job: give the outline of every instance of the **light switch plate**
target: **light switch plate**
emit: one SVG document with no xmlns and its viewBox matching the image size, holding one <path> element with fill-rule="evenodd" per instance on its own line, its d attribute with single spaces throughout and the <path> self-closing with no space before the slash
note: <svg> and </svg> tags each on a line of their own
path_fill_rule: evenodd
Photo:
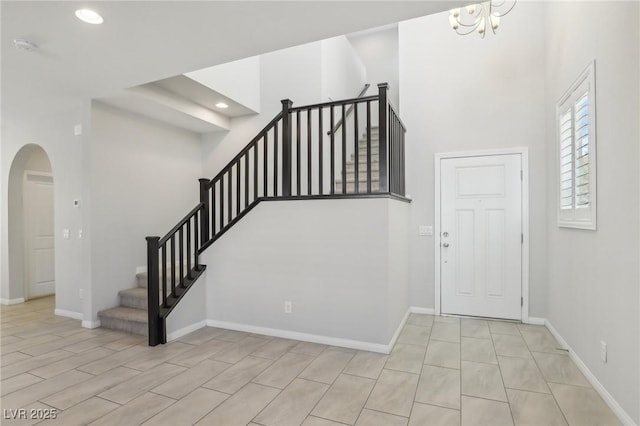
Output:
<svg viewBox="0 0 640 426">
<path fill-rule="evenodd" d="M 433 227 L 431 226 L 420 225 L 419 228 L 419 236 L 433 236 Z"/>
</svg>

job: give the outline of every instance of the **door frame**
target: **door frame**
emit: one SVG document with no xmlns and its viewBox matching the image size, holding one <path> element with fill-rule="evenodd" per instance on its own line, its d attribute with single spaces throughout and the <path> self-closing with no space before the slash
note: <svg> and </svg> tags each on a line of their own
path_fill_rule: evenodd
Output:
<svg viewBox="0 0 640 426">
<path fill-rule="evenodd" d="M 521 308 L 521 319 L 523 323 L 529 323 L 529 255 L 530 251 L 529 242 L 529 177 L 528 148 L 522 147 L 520 148 L 511 148 L 467 151 L 443 153 L 435 153 L 434 157 L 435 217 L 434 245 L 435 271 L 435 279 L 434 283 L 435 293 L 435 307 L 434 311 L 436 315 L 441 315 L 441 269 L 440 265 L 441 259 L 440 253 L 441 225 L 441 161 L 445 159 L 503 155 L 517 154 L 521 155 L 522 177 L 522 226 L 523 240 L 521 256 L 521 289 L 523 301 Z"/>
<path fill-rule="evenodd" d="M 51 185 L 54 186 L 54 198 L 55 196 L 55 185 L 53 173 L 31 170 L 25 170 L 23 174 L 22 199 L 23 242 L 23 275 L 24 279 L 23 284 L 23 297 L 25 301 L 30 299 L 30 294 L 31 272 L 30 270 L 31 260 L 31 243 L 30 238 L 32 230 L 28 221 L 24 198 L 30 176 L 40 177 L 44 178 L 51 179 Z M 54 199 L 54 223 L 55 221 L 55 197 Z M 54 254 L 55 252 L 55 228 L 54 230 Z M 55 283 L 54 285 L 54 295 L 55 293 Z"/>
</svg>

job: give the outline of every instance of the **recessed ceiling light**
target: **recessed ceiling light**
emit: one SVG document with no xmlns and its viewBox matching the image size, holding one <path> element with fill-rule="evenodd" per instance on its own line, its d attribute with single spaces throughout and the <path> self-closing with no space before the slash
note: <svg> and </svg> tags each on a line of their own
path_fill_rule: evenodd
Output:
<svg viewBox="0 0 640 426">
<path fill-rule="evenodd" d="M 215 104 L 216 107 L 221 109 L 225 109 L 229 107 L 229 105 L 223 102 L 219 102 Z"/>
<path fill-rule="evenodd" d="M 79 9 L 75 11 L 76 17 L 84 22 L 91 24 L 103 24 L 104 20 L 101 15 L 94 11 L 89 9 Z"/>
</svg>

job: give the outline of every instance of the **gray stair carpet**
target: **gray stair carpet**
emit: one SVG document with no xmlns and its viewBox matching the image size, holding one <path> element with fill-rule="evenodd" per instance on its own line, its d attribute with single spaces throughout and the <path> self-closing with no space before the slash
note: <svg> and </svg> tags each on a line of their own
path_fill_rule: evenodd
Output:
<svg viewBox="0 0 640 426">
<path fill-rule="evenodd" d="M 120 306 L 100 311 L 98 315 L 100 319 L 101 327 L 142 335 L 148 335 L 148 319 L 147 304 L 148 300 L 147 291 L 147 272 L 137 274 L 137 281 L 138 287 L 130 289 L 123 290 L 119 292 Z"/>
<path fill-rule="evenodd" d="M 371 191 L 379 191 L 379 141 L 377 128 L 372 128 L 371 139 L 370 145 L 371 149 L 370 155 L 371 161 Z M 367 193 L 367 145 L 366 136 L 359 140 L 358 147 L 358 193 Z M 355 154 L 351 154 L 350 158 L 345 162 L 346 168 L 345 177 L 346 175 L 346 193 L 355 193 L 355 183 L 356 179 L 355 174 Z M 339 171 L 334 184 L 334 191 L 337 193 L 342 193 L 342 176 Z"/>
</svg>

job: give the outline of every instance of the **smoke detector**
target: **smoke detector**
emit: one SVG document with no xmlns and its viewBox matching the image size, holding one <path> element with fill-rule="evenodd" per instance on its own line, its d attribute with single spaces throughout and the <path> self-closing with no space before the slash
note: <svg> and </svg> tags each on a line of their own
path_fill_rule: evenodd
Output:
<svg viewBox="0 0 640 426">
<path fill-rule="evenodd" d="M 22 50 L 29 51 L 33 51 L 37 50 L 38 46 L 28 40 L 24 39 L 14 39 L 14 44 L 17 49 Z"/>
</svg>

